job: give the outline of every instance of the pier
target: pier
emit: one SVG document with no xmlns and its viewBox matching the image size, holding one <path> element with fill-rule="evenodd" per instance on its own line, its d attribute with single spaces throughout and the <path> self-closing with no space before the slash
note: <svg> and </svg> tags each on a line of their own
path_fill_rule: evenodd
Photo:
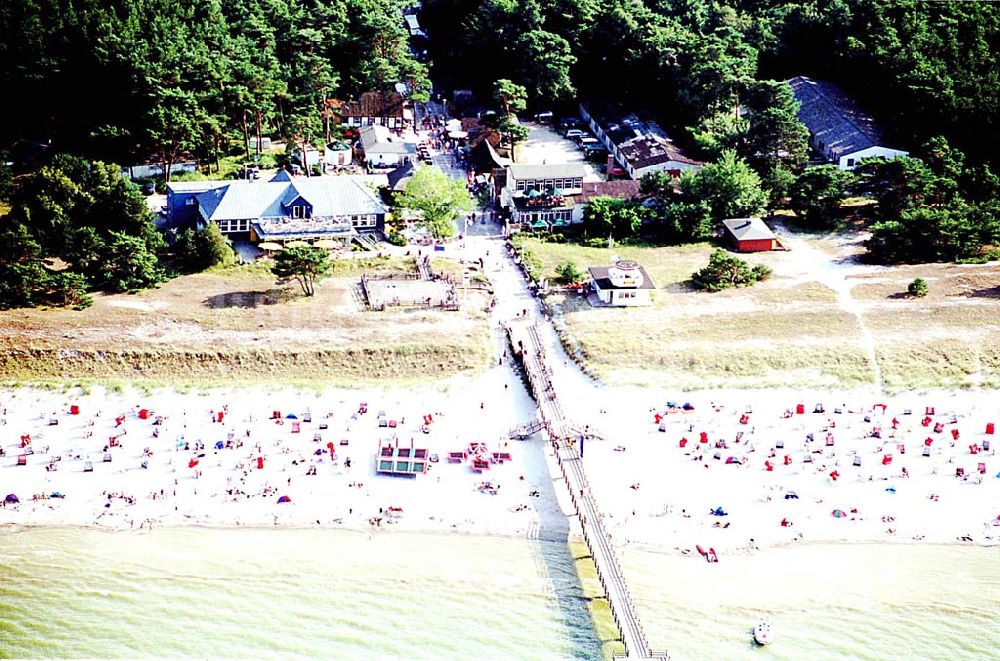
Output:
<svg viewBox="0 0 1000 661">
<path fill-rule="evenodd" d="M 505 327 L 513 352 L 520 358 L 527 377 L 529 387 L 537 403 L 539 418 L 533 427 L 546 430 L 554 447 L 558 465 L 578 517 L 583 535 L 594 562 L 597 572 L 625 648 L 625 658 L 666 661 L 670 658 L 668 652 L 651 650 L 644 635 L 616 555 L 604 528 L 601 516 L 588 484 L 582 463 L 582 458 L 574 442 L 580 435 L 566 420 L 553 383 L 544 348 L 535 325 L 527 322 L 512 322 Z"/>
</svg>

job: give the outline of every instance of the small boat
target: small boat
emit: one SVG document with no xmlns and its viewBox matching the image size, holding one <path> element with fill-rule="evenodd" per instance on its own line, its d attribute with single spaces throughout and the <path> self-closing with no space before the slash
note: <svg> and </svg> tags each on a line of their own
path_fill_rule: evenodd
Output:
<svg viewBox="0 0 1000 661">
<path fill-rule="evenodd" d="M 772 627 L 768 621 L 761 619 L 753 628 L 752 633 L 754 641 L 759 645 L 764 646 L 773 642 L 774 635 Z"/>
</svg>

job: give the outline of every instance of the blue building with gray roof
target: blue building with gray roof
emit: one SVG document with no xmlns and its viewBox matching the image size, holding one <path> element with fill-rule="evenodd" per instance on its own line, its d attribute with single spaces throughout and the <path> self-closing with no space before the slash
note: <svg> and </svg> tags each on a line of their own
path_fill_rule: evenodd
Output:
<svg viewBox="0 0 1000 661">
<path fill-rule="evenodd" d="M 851 170 L 864 158 L 879 157 L 890 159 L 908 156 L 908 152 L 886 146 L 882 132 L 872 117 L 863 111 L 856 103 L 834 84 L 802 76 L 797 76 L 787 81 L 800 105 L 797 117 L 809 130 L 812 147 L 828 161 L 837 165 L 841 170 Z"/>
<path fill-rule="evenodd" d="M 246 237 L 255 242 L 327 239 L 341 239 L 347 241 L 358 234 L 384 231 L 385 219 L 388 210 L 373 190 L 357 179 L 348 176 L 293 179 L 282 170 L 268 182 L 235 180 L 229 181 L 171 182 L 167 187 L 167 223 L 169 227 L 204 227 L 211 222 L 216 223 L 223 234 L 238 237 Z"/>
</svg>

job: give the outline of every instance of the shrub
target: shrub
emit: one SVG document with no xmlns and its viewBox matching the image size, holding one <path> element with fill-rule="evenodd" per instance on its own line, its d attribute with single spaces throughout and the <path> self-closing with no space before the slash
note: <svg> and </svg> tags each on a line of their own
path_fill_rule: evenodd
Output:
<svg viewBox="0 0 1000 661">
<path fill-rule="evenodd" d="M 918 277 L 908 284 L 907 291 L 910 296 L 919 298 L 924 297 L 929 293 L 927 282 L 923 279 Z"/>
<path fill-rule="evenodd" d="M 751 268 L 744 260 L 728 254 L 725 250 L 715 249 L 710 256 L 708 265 L 692 275 L 692 280 L 696 286 L 707 291 L 720 291 L 726 288 L 748 286 L 768 278 L 771 274 L 771 269 L 764 265 L 757 265 Z"/>
<path fill-rule="evenodd" d="M 566 260 L 555 266 L 555 273 L 559 276 L 559 280 L 565 284 L 577 283 L 581 281 L 583 275 L 576 263 L 572 260 Z"/>
</svg>

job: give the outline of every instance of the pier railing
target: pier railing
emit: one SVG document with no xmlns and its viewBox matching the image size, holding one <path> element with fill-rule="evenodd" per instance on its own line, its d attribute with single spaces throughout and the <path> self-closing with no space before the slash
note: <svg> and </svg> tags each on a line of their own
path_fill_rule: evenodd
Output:
<svg viewBox="0 0 1000 661">
<path fill-rule="evenodd" d="M 567 488 L 575 511 L 579 518 L 582 534 L 593 559 L 598 578 L 608 602 L 613 619 L 619 631 L 625 650 L 625 657 L 647 659 L 670 659 L 666 651 L 651 651 L 635 611 L 633 601 L 621 571 L 619 559 L 603 526 L 603 517 L 598 509 L 582 466 L 582 459 L 573 442 L 575 432 L 566 421 L 547 365 L 545 352 L 536 327 L 532 325 L 518 324 L 504 327 L 515 355 L 519 357 L 528 377 L 528 383 L 536 402 L 542 426 L 548 430 L 562 478 Z"/>
</svg>

